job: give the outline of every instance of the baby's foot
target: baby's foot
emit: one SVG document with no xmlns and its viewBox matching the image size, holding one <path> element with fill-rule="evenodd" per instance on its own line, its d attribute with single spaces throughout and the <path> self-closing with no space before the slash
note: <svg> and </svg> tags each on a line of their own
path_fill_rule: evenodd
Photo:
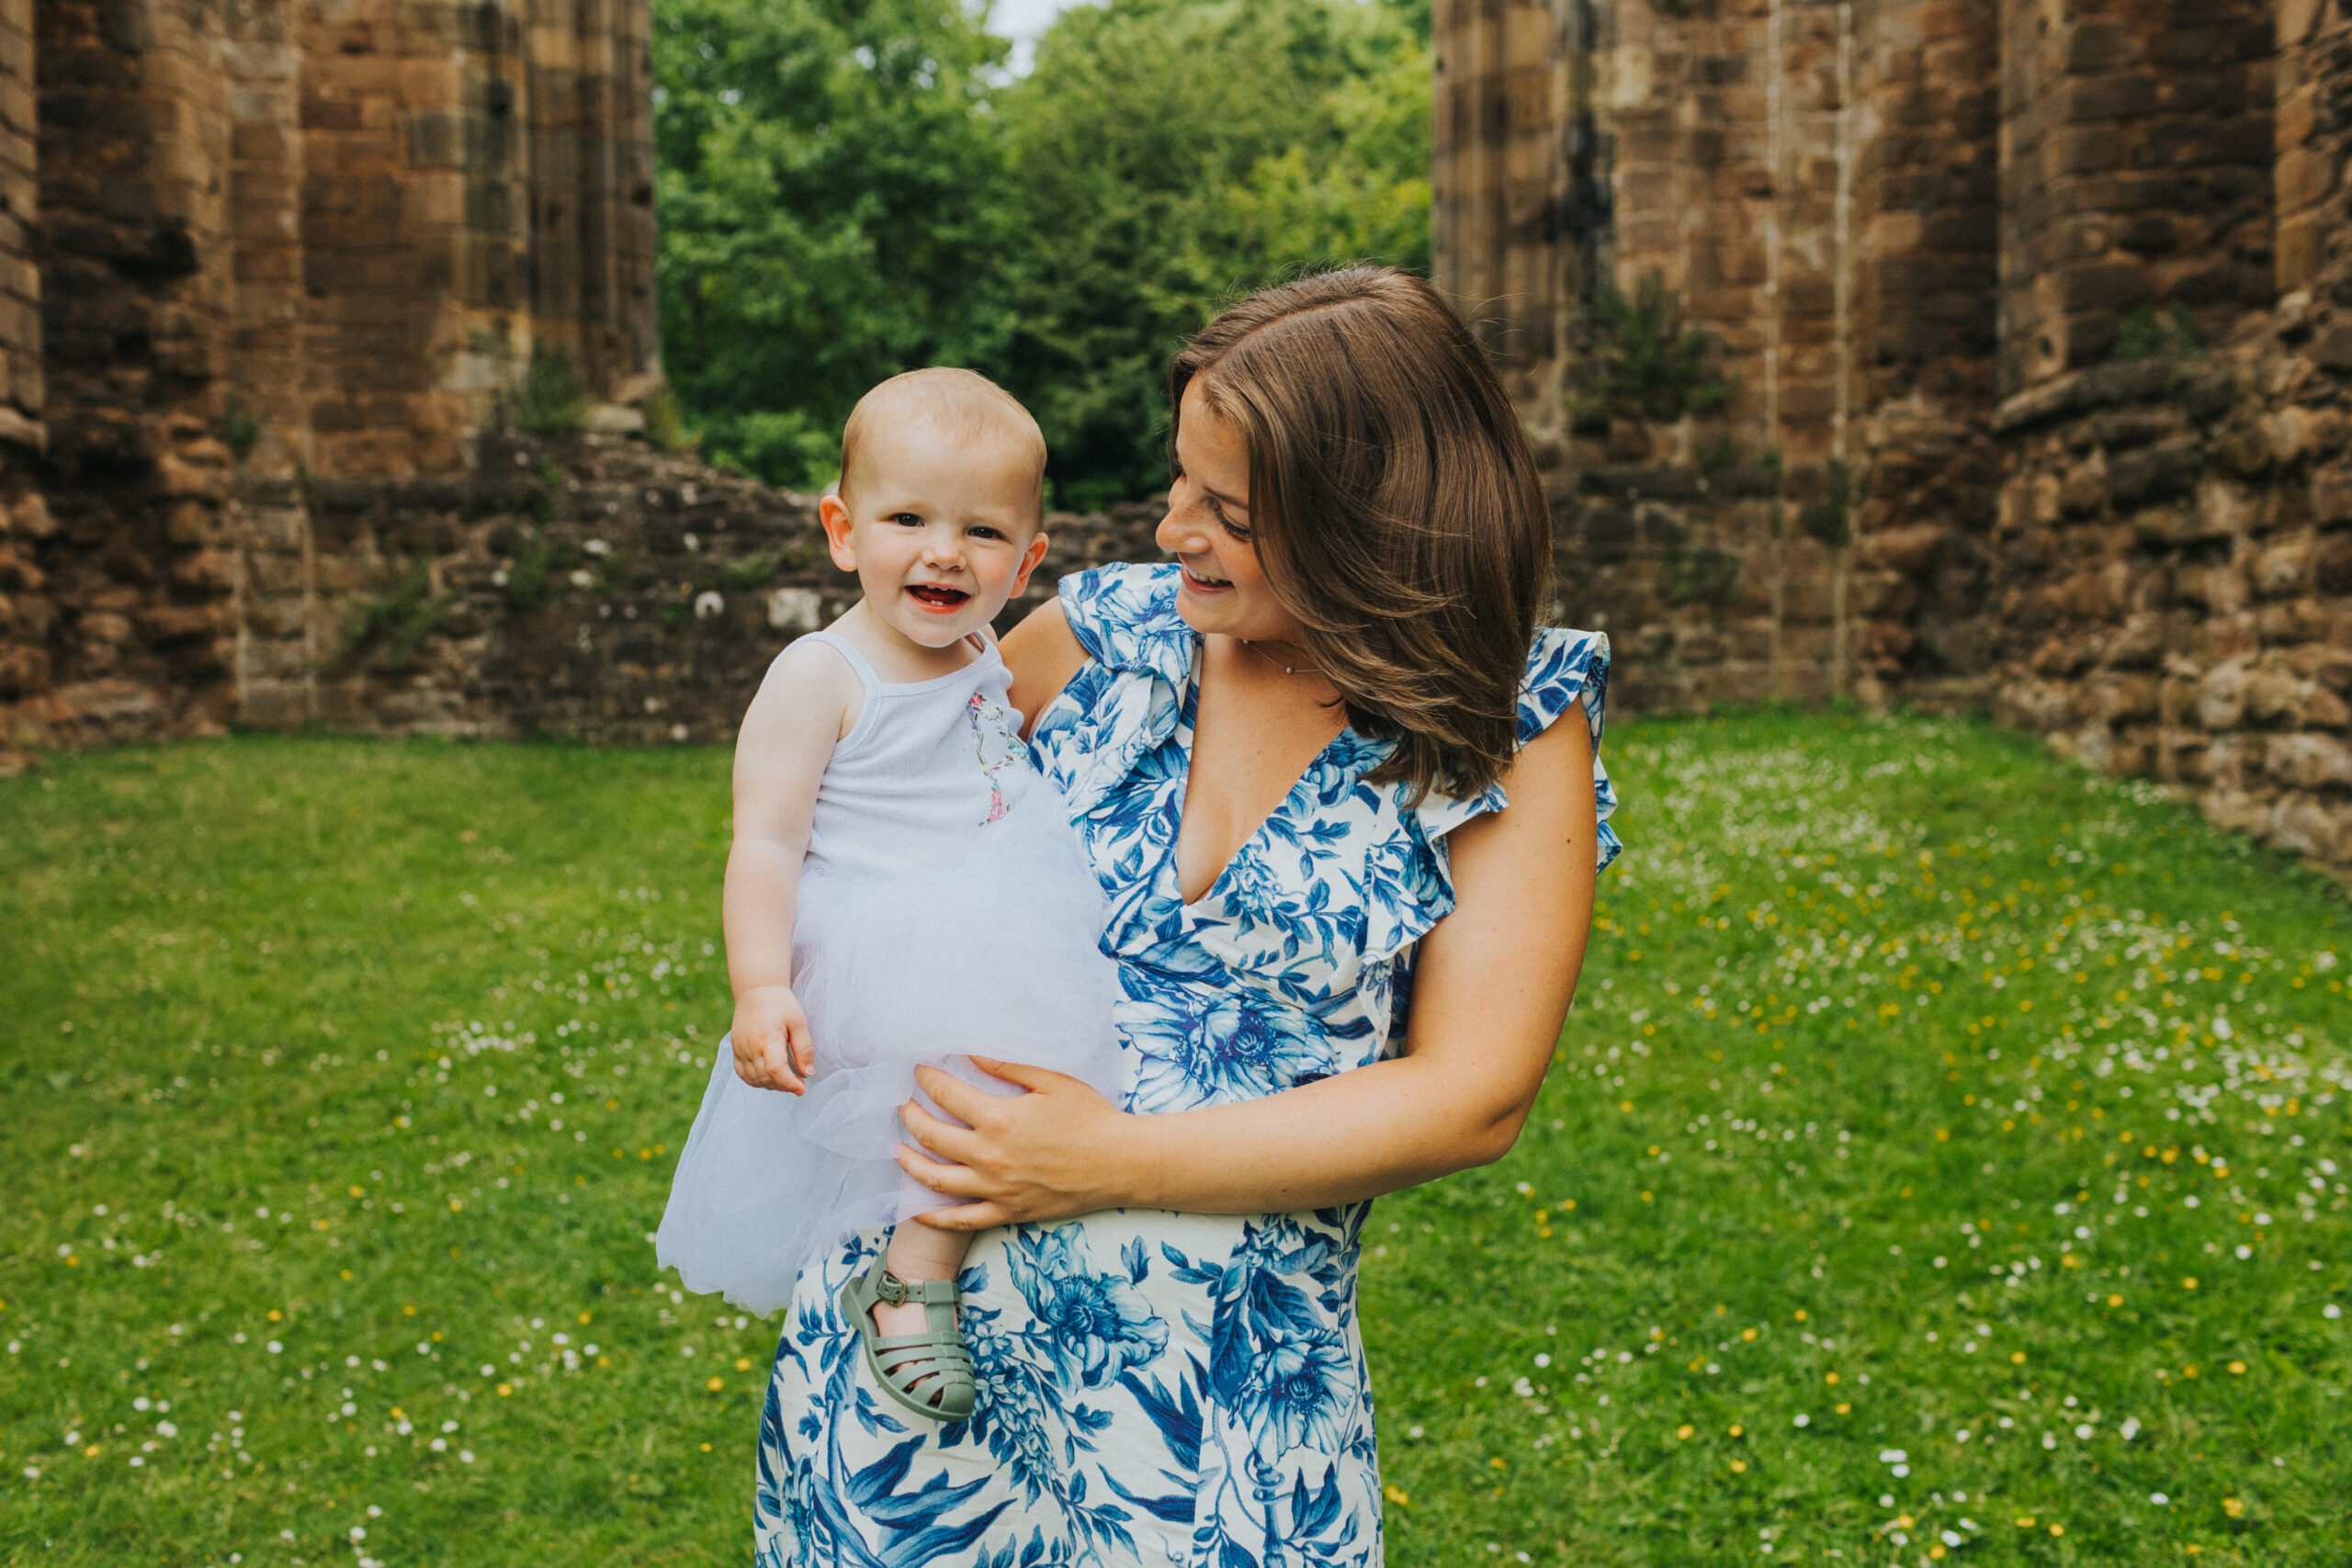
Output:
<svg viewBox="0 0 2352 1568">
<path fill-rule="evenodd" d="M 852 1280 L 843 1292 L 843 1307 L 849 1307 L 865 1342 L 869 1365 L 894 1398 L 909 1409 L 944 1420 L 961 1420 L 971 1414 L 977 1394 L 969 1355 L 956 1321 L 957 1293 L 955 1280 L 905 1281 L 878 1263 L 867 1276 Z"/>
<path fill-rule="evenodd" d="M 919 1302 L 911 1300 L 897 1304 L 878 1301 L 873 1309 L 872 1316 L 880 1333 L 887 1337 L 919 1335 L 928 1331 L 928 1309 Z"/>
</svg>

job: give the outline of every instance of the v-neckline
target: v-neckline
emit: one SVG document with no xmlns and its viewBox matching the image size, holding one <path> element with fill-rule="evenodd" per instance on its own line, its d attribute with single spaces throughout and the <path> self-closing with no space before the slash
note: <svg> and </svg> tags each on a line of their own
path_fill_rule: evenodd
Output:
<svg viewBox="0 0 2352 1568">
<path fill-rule="evenodd" d="M 1336 749 L 1355 732 L 1345 722 L 1304 767 L 1286 791 L 1238 844 L 1197 898 L 1184 899 L 1178 851 L 1195 758 L 1198 707 L 1206 659 L 1205 635 L 1194 632 L 1183 692 L 1179 694 L 1175 730 L 1184 762 L 1168 807 L 1171 825 L 1166 857 L 1167 874 L 1180 909 L 1189 918 L 1209 904 L 1229 878 L 1234 868 L 1289 807 L 1310 778 L 1318 773 Z"/>
</svg>

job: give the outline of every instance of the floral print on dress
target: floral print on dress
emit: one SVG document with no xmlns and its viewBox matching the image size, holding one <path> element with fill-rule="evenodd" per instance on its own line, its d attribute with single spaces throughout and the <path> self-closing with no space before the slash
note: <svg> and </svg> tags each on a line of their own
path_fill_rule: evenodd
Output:
<svg viewBox="0 0 2352 1568">
<path fill-rule="evenodd" d="M 964 714 L 972 733 L 979 767 L 990 788 L 990 807 L 982 826 L 995 823 L 1006 817 L 1009 808 L 1001 783 L 1006 771 L 1028 761 L 1030 753 L 1018 735 L 1018 725 L 1007 709 L 975 692 L 970 697 Z"/>
<path fill-rule="evenodd" d="M 1231 1217 L 1122 1210 L 982 1234 L 966 1262 L 963 1321 L 981 1388 L 970 1420 L 941 1427 L 900 1418 L 865 1387 L 855 1336 L 834 1303 L 841 1284 L 881 1247 L 879 1234 L 854 1239 L 803 1277 L 785 1323 L 763 1424 L 755 1507 L 757 1568 L 1174 1564 L 1185 1568 L 1374 1568 L 1381 1560 L 1381 1492 L 1369 1386 L 1356 1313 L 1359 1240 L 1369 1203 L 1299 1213 Z M 1408 807 L 1402 786 L 1366 783 L 1387 744 L 1343 730 L 1197 902 L 1182 901 L 1172 862 L 1195 713 L 1199 640 L 1176 615 L 1174 567 L 1110 567 L 1063 580 L 1061 604 L 1090 660 L 1039 717 L 1028 750 L 1062 790 L 1112 909 L 1102 946 L 1121 964 L 1120 1024 L 1130 1111 L 1154 1113 L 1252 1099 L 1382 1059 L 1405 1038 L 1414 942 L 1453 907 L 1446 834 L 1507 801 L 1499 785 L 1466 800 L 1434 795 Z M 1575 707 L 1600 739 L 1608 644 L 1598 635 L 1545 629 L 1532 646 L 1519 705 L 1521 743 Z M 1613 790 L 1595 762 L 1601 864 L 1614 857 Z"/>
</svg>

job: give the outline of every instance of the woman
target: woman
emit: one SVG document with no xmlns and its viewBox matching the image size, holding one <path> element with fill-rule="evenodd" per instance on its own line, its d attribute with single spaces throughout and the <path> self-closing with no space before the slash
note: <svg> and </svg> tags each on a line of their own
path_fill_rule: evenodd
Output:
<svg viewBox="0 0 2352 1568">
<path fill-rule="evenodd" d="M 783 1335 L 763 1423 L 757 1513 L 760 1564 L 1377 1563 L 1382 1492 L 1355 1300 L 1358 1244 L 1371 1198 L 1502 1156 L 1529 1112 L 1576 986 L 1613 796 L 1597 762 L 1607 644 L 1594 635 L 1535 629 L 1548 591 L 1549 518 L 1525 440 L 1482 352 L 1426 284 L 1388 269 L 1351 269 L 1272 288 L 1227 311 L 1175 363 L 1175 479 L 1157 541 L 1179 564 L 1081 572 L 1004 642 L 1034 750 L 1065 793 L 1113 908 L 1103 948 L 1121 962 L 1130 1086 L 1124 1109 L 1057 1074 L 984 1063 L 1033 1093 L 1001 1100 L 925 1068 L 923 1089 L 968 1129 L 908 1108 L 908 1171 L 963 1203 L 925 1218 L 982 1234 L 969 1255 L 962 1315 L 982 1393 L 970 1421 L 916 1430 L 860 1386 L 856 1341 L 833 1296 L 871 1249 L 858 1242 L 803 1278 Z"/>
</svg>

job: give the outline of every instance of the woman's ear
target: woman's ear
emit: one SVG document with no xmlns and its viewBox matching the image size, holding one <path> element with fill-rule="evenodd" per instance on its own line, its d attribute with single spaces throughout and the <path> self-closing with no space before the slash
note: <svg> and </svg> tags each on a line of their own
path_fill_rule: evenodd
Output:
<svg viewBox="0 0 2352 1568">
<path fill-rule="evenodd" d="M 819 513 L 820 525 L 826 536 L 830 557 L 836 567 L 844 571 L 854 572 L 857 570 L 852 534 L 852 517 L 845 504 L 837 494 L 828 494 L 820 501 Z"/>
</svg>

